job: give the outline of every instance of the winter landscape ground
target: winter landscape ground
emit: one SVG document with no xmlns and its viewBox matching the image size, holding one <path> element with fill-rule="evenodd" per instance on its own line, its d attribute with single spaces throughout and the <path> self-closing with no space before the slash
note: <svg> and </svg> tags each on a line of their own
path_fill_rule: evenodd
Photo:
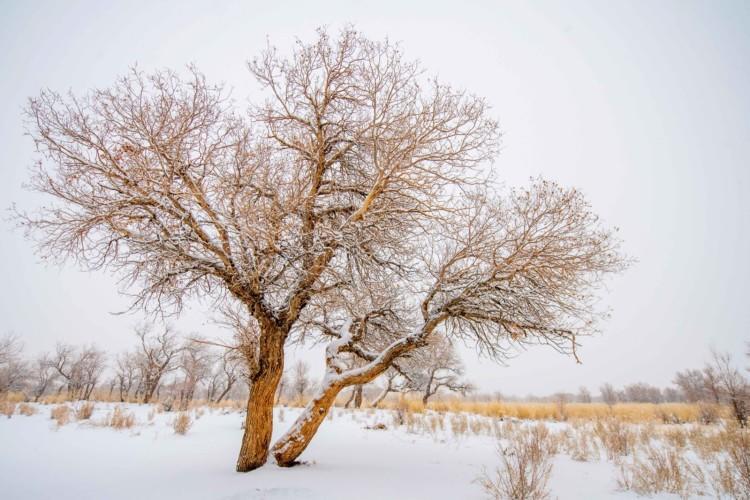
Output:
<svg viewBox="0 0 750 500">
<path fill-rule="evenodd" d="M 51 411 L 61 405 L 28 404 L 16 407 L 13 417 L 0 419 L 0 477 L 4 498 L 117 499 L 147 498 L 202 499 L 349 499 L 474 499 L 487 498 L 477 477 L 499 465 L 497 435 L 503 444 L 521 428 L 534 429 L 538 423 L 512 419 L 503 421 L 475 415 L 430 412 L 418 414 L 388 410 L 335 408 L 321 428 L 317 439 L 307 448 L 301 465 L 286 469 L 270 463 L 250 475 L 235 473 L 227 462 L 235 454 L 243 420 L 241 412 L 227 404 L 223 407 L 197 407 L 188 413 L 193 424 L 183 436 L 172 428 L 178 413 L 160 411 L 159 405 L 96 403 L 92 415 L 80 421 L 71 413 L 69 422 L 51 419 Z M 592 422 L 541 422 L 549 431 L 548 440 L 555 443 L 550 480 L 551 499 L 637 498 L 638 494 L 623 487 L 623 471 L 644 448 L 644 438 L 660 450 L 679 450 L 679 456 L 703 469 L 706 481 L 698 485 L 683 469 L 683 478 L 670 478 L 681 492 L 649 495 L 653 498 L 693 497 L 701 493 L 714 498 L 710 476 L 722 454 L 710 453 L 701 439 L 718 431 L 697 425 L 628 424 L 603 431 L 582 431 Z M 301 411 L 294 408 L 275 408 L 276 431 L 287 426 Z M 135 420 L 119 429 L 112 427 L 112 412 L 117 407 Z"/>
</svg>

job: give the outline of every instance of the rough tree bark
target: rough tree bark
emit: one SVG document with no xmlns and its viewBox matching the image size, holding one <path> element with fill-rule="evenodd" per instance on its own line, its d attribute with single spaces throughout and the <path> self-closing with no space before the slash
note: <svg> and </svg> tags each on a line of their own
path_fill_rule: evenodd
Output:
<svg viewBox="0 0 750 500">
<path fill-rule="evenodd" d="M 267 460 L 273 428 L 273 408 L 276 390 L 283 373 L 284 361 L 284 341 L 286 336 L 278 332 L 261 334 L 256 365 L 249 375 L 249 393 L 243 438 L 236 466 L 237 472 L 247 472 L 264 465 Z"/>
</svg>

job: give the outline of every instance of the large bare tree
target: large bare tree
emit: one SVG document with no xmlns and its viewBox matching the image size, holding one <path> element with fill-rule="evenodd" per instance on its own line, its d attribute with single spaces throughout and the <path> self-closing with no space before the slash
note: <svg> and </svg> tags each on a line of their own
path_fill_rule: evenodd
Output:
<svg viewBox="0 0 750 500">
<path fill-rule="evenodd" d="M 75 260 L 90 269 L 106 268 L 117 272 L 136 297 L 134 305 L 156 310 L 179 310 L 184 300 L 201 295 L 240 303 L 257 324 L 257 337 L 240 349 L 246 357 L 250 386 L 246 422 L 237 471 L 249 471 L 266 462 L 271 435 L 274 394 L 283 370 L 284 346 L 310 304 L 348 284 L 408 274 L 408 255 L 415 255 L 424 227 L 454 207 L 454 197 L 480 181 L 478 167 L 496 153 L 498 132 L 483 100 L 424 76 L 416 63 L 404 60 L 398 47 L 388 42 L 373 42 L 349 28 L 333 40 L 322 29 L 311 43 L 298 43 L 287 59 L 270 48 L 248 66 L 269 97 L 245 117 L 237 114 L 221 88 L 209 85 L 195 69 L 185 81 L 169 71 L 146 76 L 135 70 L 109 87 L 80 96 L 43 92 L 28 105 L 29 129 L 40 155 L 32 175 L 31 187 L 50 196 L 51 205 L 19 216 L 45 257 Z"/>
</svg>

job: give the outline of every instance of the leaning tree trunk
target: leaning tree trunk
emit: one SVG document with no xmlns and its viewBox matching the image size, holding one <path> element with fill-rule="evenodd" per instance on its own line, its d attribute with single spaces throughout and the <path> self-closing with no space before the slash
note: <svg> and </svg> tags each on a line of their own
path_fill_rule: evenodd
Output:
<svg viewBox="0 0 750 500">
<path fill-rule="evenodd" d="M 279 466 L 288 467 L 297 464 L 296 460 L 309 444 L 321 424 L 324 420 L 329 410 L 334 403 L 339 393 L 345 386 L 337 385 L 324 385 L 310 401 L 292 427 L 277 442 L 273 447 L 272 452 Z"/>
<path fill-rule="evenodd" d="M 245 428 L 236 468 L 237 472 L 248 472 L 264 465 L 267 460 L 271 440 L 273 425 L 273 408 L 276 390 L 283 372 L 284 356 L 283 350 L 284 334 L 277 332 L 265 332 L 261 336 L 257 364 L 252 371 L 249 382 L 249 392 Z"/>
</svg>

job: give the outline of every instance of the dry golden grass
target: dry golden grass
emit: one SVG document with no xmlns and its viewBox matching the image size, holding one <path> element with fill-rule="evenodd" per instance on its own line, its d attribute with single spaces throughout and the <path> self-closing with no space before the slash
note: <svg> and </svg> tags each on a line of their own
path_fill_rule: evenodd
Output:
<svg viewBox="0 0 750 500">
<path fill-rule="evenodd" d="M 118 430 L 131 428 L 135 423 L 135 417 L 133 413 L 125 411 L 119 406 L 115 406 L 111 413 L 106 417 L 105 425 Z"/>
<path fill-rule="evenodd" d="M 506 436 L 507 444 L 499 444 L 498 453 L 500 460 L 500 466 L 492 473 L 485 471 L 477 480 L 489 496 L 496 499 L 543 500 L 550 497 L 547 484 L 549 480 L 552 468 L 551 460 L 556 452 L 556 447 L 547 427 L 542 424 L 538 424 L 534 426 L 518 429 Z"/>
<path fill-rule="evenodd" d="M 27 416 L 31 416 L 37 413 L 37 411 L 35 407 L 27 403 L 22 403 L 18 406 L 18 410 L 21 415 Z"/>
<path fill-rule="evenodd" d="M 723 494 L 730 498 L 745 500 L 750 500 L 750 430 L 739 428 L 735 426 L 731 426 L 717 435 L 717 437 L 721 444 L 720 448 L 724 451 L 723 456 L 717 456 L 717 465 L 713 475 L 713 488 L 717 497 Z"/>
<path fill-rule="evenodd" d="M 645 446 L 630 463 L 621 466 L 618 482 L 622 489 L 631 490 L 640 495 L 647 496 L 663 492 L 672 493 L 678 495 L 682 498 L 689 498 L 693 496 L 703 494 L 703 489 L 705 482 L 704 472 L 698 464 L 691 462 L 681 450 L 667 446 Z"/>
<path fill-rule="evenodd" d="M 180 412 L 174 420 L 172 424 L 175 433 L 181 435 L 185 435 L 192 426 L 192 420 L 187 412 Z"/>
<path fill-rule="evenodd" d="M 56 421 L 57 427 L 61 427 L 65 425 L 70 421 L 71 411 L 70 407 L 64 404 L 60 405 L 57 405 L 52 408 L 50 414 L 50 418 Z"/>
<path fill-rule="evenodd" d="M 16 403 L 11 401 L 4 400 L 0 402 L 0 414 L 4 415 L 10 419 L 15 412 L 16 408 Z"/>
<path fill-rule="evenodd" d="M 75 410 L 75 416 L 77 420 L 86 420 L 90 419 L 92 415 L 95 408 L 94 403 L 90 402 L 83 402 L 78 405 Z"/>
<path fill-rule="evenodd" d="M 426 406 L 418 399 L 401 395 L 397 398 L 384 401 L 378 406 L 382 408 L 421 413 L 427 410 L 455 413 L 468 413 L 495 418 L 514 418 L 532 420 L 592 420 L 613 417 L 626 422 L 634 423 L 652 421 L 666 423 L 701 422 L 703 409 L 696 404 L 676 403 L 653 404 L 649 403 L 618 403 L 611 407 L 603 403 L 572 403 L 561 405 L 552 402 L 544 403 L 490 401 L 482 402 L 453 399 L 431 402 Z M 714 409 L 721 416 L 727 416 L 726 408 Z"/>
</svg>

